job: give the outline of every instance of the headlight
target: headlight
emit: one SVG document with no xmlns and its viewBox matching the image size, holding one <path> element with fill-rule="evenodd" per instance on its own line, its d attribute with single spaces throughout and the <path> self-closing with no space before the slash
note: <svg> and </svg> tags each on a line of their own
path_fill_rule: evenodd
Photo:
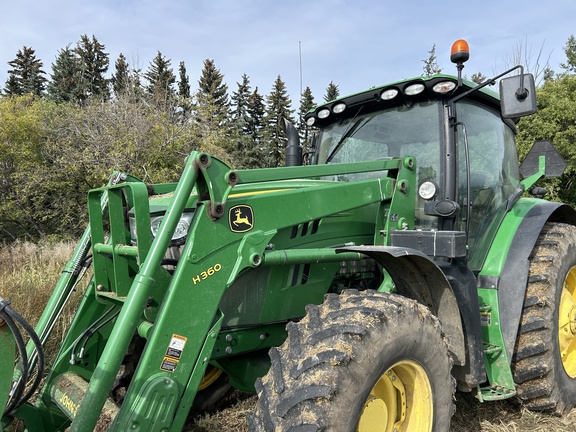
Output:
<svg viewBox="0 0 576 432">
<path fill-rule="evenodd" d="M 419 188 L 419 193 L 420 197 L 426 200 L 428 200 L 432 198 L 436 195 L 437 190 L 435 184 L 429 181 L 425 181 L 427 182 L 422 183 Z"/>
<path fill-rule="evenodd" d="M 418 83 L 414 83 L 405 88 L 404 93 L 409 96 L 413 96 L 419 94 L 423 92 L 425 88 L 424 84 Z"/>
<path fill-rule="evenodd" d="M 192 210 L 183 213 L 177 225 L 171 240 L 176 241 L 185 238 L 188 232 L 193 217 L 194 211 Z M 155 215 L 151 215 L 150 223 L 150 227 L 153 238 L 157 235 L 160 226 L 165 214 L 157 214 Z M 132 240 L 137 241 L 137 236 L 134 217 L 130 215 L 129 221 L 130 227 L 130 231 Z"/>
</svg>

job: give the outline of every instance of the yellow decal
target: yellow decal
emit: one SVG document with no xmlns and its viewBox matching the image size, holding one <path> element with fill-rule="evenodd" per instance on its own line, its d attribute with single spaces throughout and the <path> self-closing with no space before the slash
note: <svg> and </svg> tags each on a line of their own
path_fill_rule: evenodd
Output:
<svg viewBox="0 0 576 432">
<path fill-rule="evenodd" d="M 200 283 L 201 281 L 205 280 L 209 277 L 220 271 L 222 268 L 221 264 L 218 263 L 197 275 L 192 278 L 194 284 Z"/>
<path fill-rule="evenodd" d="M 229 226 L 232 232 L 241 233 L 246 232 L 252 229 L 254 225 L 254 218 L 253 211 L 251 207 L 247 205 L 236 205 L 238 206 L 231 207 L 229 211 Z"/>
<path fill-rule="evenodd" d="M 164 357 L 164 358 L 161 365 L 161 370 L 169 372 L 175 372 L 176 368 L 178 364 L 178 360 L 173 359 L 168 357 Z"/>
<path fill-rule="evenodd" d="M 79 404 L 75 403 L 68 395 L 64 393 L 62 395 L 59 400 L 63 407 L 69 411 L 71 415 L 75 417 L 79 408 Z"/>
<path fill-rule="evenodd" d="M 187 338 L 176 334 L 173 334 L 167 350 L 165 356 L 167 357 L 171 357 L 174 359 L 180 359 L 183 351 L 186 344 Z"/>
</svg>

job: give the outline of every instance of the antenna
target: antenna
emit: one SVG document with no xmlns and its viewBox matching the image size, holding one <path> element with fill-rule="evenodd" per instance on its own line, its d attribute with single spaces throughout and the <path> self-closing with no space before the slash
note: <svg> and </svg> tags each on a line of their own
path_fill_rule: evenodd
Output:
<svg viewBox="0 0 576 432">
<path fill-rule="evenodd" d="M 303 90 L 302 88 L 303 84 L 302 73 L 302 58 L 301 41 L 299 41 L 299 63 L 300 81 L 300 98 L 302 95 Z"/>
</svg>

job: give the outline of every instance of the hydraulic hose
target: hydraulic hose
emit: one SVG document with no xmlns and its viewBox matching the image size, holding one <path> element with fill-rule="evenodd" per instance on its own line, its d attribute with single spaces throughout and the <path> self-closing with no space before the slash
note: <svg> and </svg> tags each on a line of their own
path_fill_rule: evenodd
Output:
<svg viewBox="0 0 576 432">
<path fill-rule="evenodd" d="M 8 414 L 12 412 L 28 400 L 38 387 L 42 379 L 44 370 L 45 358 L 43 347 L 38 336 L 30 324 L 10 306 L 10 301 L 7 301 L 0 297 L 0 316 L 9 327 L 14 336 L 20 360 L 20 376 L 13 385 L 12 392 L 8 403 L 3 412 L 4 414 Z M 19 324 L 29 336 L 36 348 L 38 355 L 38 364 L 36 376 L 30 388 L 25 392 L 30 374 L 30 366 L 23 334 L 17 324 Z"/>
</svg>

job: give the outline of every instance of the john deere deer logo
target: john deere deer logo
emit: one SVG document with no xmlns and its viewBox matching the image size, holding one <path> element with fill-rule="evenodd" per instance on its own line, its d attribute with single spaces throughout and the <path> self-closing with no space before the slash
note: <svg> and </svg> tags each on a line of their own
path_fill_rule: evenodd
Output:
<svg viewBox="0 0 576 432">
<path fill-rule="evenodd" d="M 231 231 L 240 233 L 250 231 L 253 227 L 254 221 L 253 212 L 251 207 L 246 205 L 238 205 L 233 207 L 229 211 L 229 226 Z"/>
</svg>

